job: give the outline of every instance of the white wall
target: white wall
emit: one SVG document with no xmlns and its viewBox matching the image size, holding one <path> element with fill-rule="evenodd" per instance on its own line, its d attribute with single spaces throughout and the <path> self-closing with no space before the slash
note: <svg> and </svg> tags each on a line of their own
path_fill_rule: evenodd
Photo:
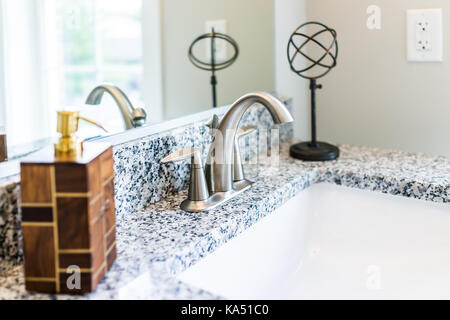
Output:
<svg viewBox="0 0 450 320">
<path fill-rule="evenodd" d="M 4 50 L 3 27 L 3 0 L 0 0 L 0 133 L 4 133 L 6 126 L 6 117 L 5 102 L 4 71 L 4 56 L 3 54 Z"/>
<path fill-rule="evenodd" d="M 206 20 L 227 19 L 227 33 L 237 41 L 240 47 L 240 55 L 236 63 L 227 69 L 218 72 L 218 105 L 230 104 L 246 93 L 256 90 L 274 91 L 275 87 L 274 80 L 274 35 L 273 0 L 162 0 L 163 73 L 165 118 L 167 119 L 208 109 L 212 104 L 210 80 L 210 73 L 195 68 L 188 59 L 187 51 L 192 41 L 198 36 L 205 33 L 205 24 Z"/>
<path fill-rule="evenodd" d="M 21 0 L 12 1 L 2 0 L 2 26 L 4 33 L 3 44 L 7 43 L 8 49 L 3 51 L 4 65 L 4 98 L 5 104 L 8 145 L 17 145 L 44 138 L 49 136 L 51 132 L 47 120 L 46 108 L 42 103 L 42 89 L 39 40 L 34 32 L 39 27 L 35 13 L 37 9 L 35 1 Z"/>
<path fill-rule="evenodd" d="M 319 82 L 324 84 L 324 89 L 318 92 L 318 122 L 319 138 L 335 142 L 365 145 L 450 156 L 450 0 L 307 0 L 307 19 L 321 21 L 337 30 L 340 44 L 340 54 L 337 68 Z M 409 63 L 406 57 L 406 10 L 417 8 L 444 8 L 444 63 Z M 382 11 L 381 15 L 382 21 L 381 30 L 370 31 L 366 26 L 367 15 L 366 8 L 373 4 L 378 5 Z M 298 124 L 303 127 L 302 120 Z"/>
<path fill-rule="evenodd" d="M 300 24 L 306 20 L 306 13 L 305 0 L 275 0 L 274 6 L 275 26 L 275 82 L 277 94 L 284 96 L 293 98 L 294 108 L 294 117 L 296 122 L 295 129 L 295 135 L 299 138 L 304 139 L 308 139 L 310 135 L 310 123 L 309 119 L 310 115 L 309 106 L 306 102 L 307 98 L 307 87 L 306 82 L 291 71 L 289 65 L 287 57 L 287 46 L 290 35 Z"/>
</svg>

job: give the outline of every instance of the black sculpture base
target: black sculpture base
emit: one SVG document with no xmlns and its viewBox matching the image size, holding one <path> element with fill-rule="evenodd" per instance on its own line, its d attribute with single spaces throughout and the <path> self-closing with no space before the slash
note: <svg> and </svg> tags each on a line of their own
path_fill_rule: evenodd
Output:
<svg viewBox="0 0 450 320">
<path fill-rule="evenodd" d="M 290 151 L 290 156 L 294 158 L 306 161 L 329 161 L 334 160 L 338 158 L 340 153 L 339 148 L 330 144 L 323 142 L 317 142 L 314 144 L 311 142 L 304 142 L 291 146 Z"/>
</svg>

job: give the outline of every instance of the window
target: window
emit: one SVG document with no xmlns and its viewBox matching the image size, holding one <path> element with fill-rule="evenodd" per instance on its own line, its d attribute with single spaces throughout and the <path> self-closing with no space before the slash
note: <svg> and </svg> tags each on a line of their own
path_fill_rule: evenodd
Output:
<svg viewBox="0 0 450 320">
<path fill-rule="evenodd" d="M 0 133 L 4 133 L 6 129 L 6 110 L 5 95 L 4 78 L 5 74 L 4 67 L 4 53 L 3 55 L 4 50 L 3 45 L 4 41 L 3 40 L 3 23 L 0 23 Z M 3 21 L 3 7 L 1 1 L 0 4 L 0 21 Z"/>
<path fill-rule="evenodd" d="M 64 106 L 81 107 L 83 115 L 99 122 L 105 126 L 110 133 L 123 131 L 124 127 L 122 117 L 115 103 L 106 93 L 101 106 L 85 106 L 85 101 L 90 91 L 97 85 L 104 82 L 111 82 L 123 89 L 136 107 L 146 108 L 153 122 L 162 120 L 162 102 L 160 28 L 160 0 L 0 0 L 0 48 L 4 49 L 0 57 L 0 126 L 6 123 L 8 138 L 8 145 L 13 146 L 55 135 L 56 119 L 55 111 Z M 93 136 L 101 133 L 96 128 L 87 125 L 82 128 L 82 136 Z"/>
<path fill-rule="evenodd" d="M 51 105 L 53 109 L 66 105 L 82 106 L 89 92 L 97 85 L 104 82 L 109 82 L 117 85 L 127 93 L 133 103 L 139 106 L 144 106 L 142 94 L 143 68 L 142 0 L 48 0 L 42 2 L 45 20 L 45 49 L 47 60 L 45 74 L 49 75 L 48 88 L 48 101 L 52 101 Z M 110 131 L 123 131 L 123 123 L 119 110 L 110 97 L 106 95 L 101 107 L 83 107 L 83 112 L 86 116 L 96 119 L 100 119 Z M 95 128 L 88 127 L 95 132 Z"/>
</svg>

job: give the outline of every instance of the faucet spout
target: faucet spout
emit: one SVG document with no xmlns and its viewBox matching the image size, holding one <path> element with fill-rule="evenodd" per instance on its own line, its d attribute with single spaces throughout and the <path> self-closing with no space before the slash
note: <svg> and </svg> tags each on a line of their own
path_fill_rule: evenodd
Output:
<svg viewBox="0 0 450 320">
<path fill-rule="evenodd" d="M 236 134 L 240 120 L 249 107 L 256 103 L 260 103 L 268 110 L 276 124 L 292 122 L 293 118 L 283 103 L 272 95 L 264 92 L 256 92 L 245 95 L 236 101 L 225 115 L 215 133 L 213 142 L 210 149 L 207 162 L 207 175 L 209 188 L 211 192 L 228 192 L 233 190 L 233 182 L 232 175 L 234 158 L 233 153 Z"/>
<path fill-rule="evenodd" d="M 147 115 L 144 109 L 140 108 L 134 108 L 128 97 L 126 95 L 121 89 L 114 85 L 110 84 L 102 84 L 93 89 L 86 100 L 86 104 L 93 105 L 98 105 L 101 103 L 103 96 L 105 92 L 109 93 L 115 101 L 119 108 L 123 118 L 125 126 L 127 130 L 137 127 L 141 126 L 145 124 Z"/>
</svg>

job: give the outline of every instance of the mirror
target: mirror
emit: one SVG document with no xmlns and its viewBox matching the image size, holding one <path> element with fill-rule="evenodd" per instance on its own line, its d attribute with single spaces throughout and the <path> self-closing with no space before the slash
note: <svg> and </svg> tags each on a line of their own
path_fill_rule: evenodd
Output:
<svg viewBox="0 0 450 320">
<path fill-rule="evenodd" d="M 56 111 L 64 106 L 80 107 L 82 115 L 102 124 L 112 134 L 125 130 L 124 120 L 118 105 L 110 94 L 105 93 L 99 105 L 87 105 L 86 100 L 91 90 L 103 83 L 111 83 L 119 87 L 127 96 L 134 108 L 143 108 L 147 116 L 145 126 L 212 108 L 211 72 L 196 68 L 188 57 L 188 51 L 193 41 L 203 34 L 213 32 L 229 36 L 237 43 L 239 53 L 235 61 L 228 68 L 216 72 L 217 86 L 217 106 L 229 104 L 245 93 L 256 90 L 274 91 L 274 0 L 229 0 L 45 0 L 0 1 L 0 12 L 3 22 L 0 29 L 0 127 L 5 125 L 10 159 L 51 142 L 56 133 Z M 211 55 L 211 38 L 197 42 L 191 52 L 200 60 L 210 62 L 212 55 L 217 65 L 233 57 L 236 51 L 231 43 L 218 38 L 214 40 L 215 54 Z M 80 136 L 84 138 L 102 135 L 102 131 L 80 122 Z"/>
</svg>

